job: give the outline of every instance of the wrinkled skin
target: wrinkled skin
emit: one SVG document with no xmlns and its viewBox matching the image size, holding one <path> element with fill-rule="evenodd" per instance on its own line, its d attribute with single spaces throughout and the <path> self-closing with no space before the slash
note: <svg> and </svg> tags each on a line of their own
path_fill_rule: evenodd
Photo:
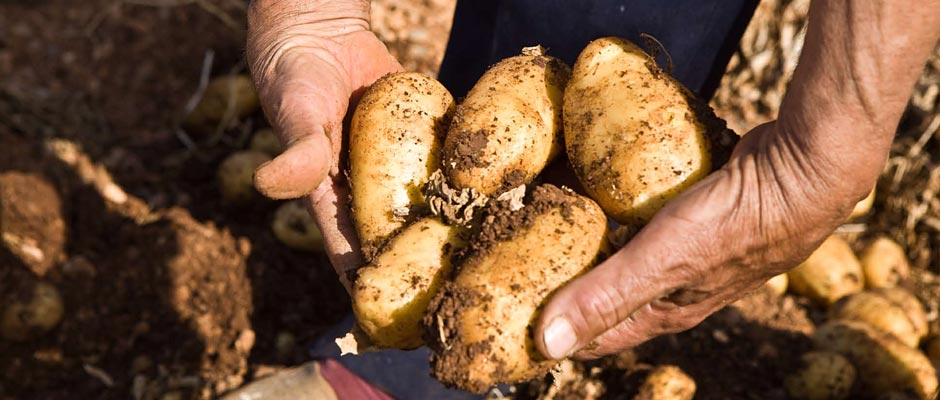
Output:
<svg viewBox="0 0 940 400">
<path fill-rule="evenodd" d="M 681 331 L 696 325 L 707 316 L 805 259 L 849 214 L 855 204 L 869 193 L 886 159 L 893 134 L 913 84 L 940 33 L 940 0 L 919 0 L 893 10 L 886 1 L 813 2 L 804 53 L 776 121 L 759 126 L 742 138 L 730 162 L 667 204 L 635 238 L 603 264 L 559 290 L 547 304 L 535 331 L 536 346 L 549 358 L 591 358 L 633 347 L 658 335 Z M 348 270 L 359 265 L 358 244 L 350 225 L 344 200 L 347 192 L 339 167 L 343 118 L 355 92 L 384 74 L 401 68 L 368 29 L 368 1 L 259 0 L 252 3 L 249 22 L 248 57 L 266 113 L 289 150 L 256 172 L 256 187 L 271 198 L 308 196 L 335 268 L 344 280 Z"/>
</svg>

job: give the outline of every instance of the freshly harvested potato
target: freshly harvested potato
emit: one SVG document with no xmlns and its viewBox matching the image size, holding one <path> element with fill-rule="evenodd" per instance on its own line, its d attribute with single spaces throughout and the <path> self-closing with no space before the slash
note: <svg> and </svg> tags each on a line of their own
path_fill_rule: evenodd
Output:
<svg viewBox="0 0 940 400">
<path fill-rule="evenodd" d="M 579 55 L 564 95 L 564 137 L 570 162 L 585 189 L 613 219 L 623 224 L 644 224 L 671 199 L 725 162 L 735 139 L 734 135 L 725 129 L 725 123 L 714 115 L 713 111 L 686 88 L 657 66 L 653 58 L 631 42 L 618 38 L 607 37 L 592 41 Z"/>
<path fill-rule="evenodd" d="M 241 119 L 259 110 L 260 103 L 251 78 L 246 75 L 230 75 L 215 78 L 210 81 L 197 105 L 190 114 L 186 116 L 184 122 L 185 126 L 191 130 L 203 133 L 211 133 L 220 126 L 224 128 Z"/>
<path fill-rule="evenodd" d="M 323 252 L 323 239 L 321 231 L 310 214 L 301 204 L 296 201 L 290 201 L 281 205 L 275 212 L 271 227 L 274 236 L 288 247 L 296 250 L 316 252 Z"/>
<path fill-rule="evenodd" d="M 433 172 L 440 168 L 440 150 L 444 135 L 455 106 L 452 95 L 436 80 L 420 73 L 409 72 L 386 75 L 375 82 L 363 95 L 352 117 L 349 140 L 350 174 L 353 220 L 364 249 L 378 247 L 396 231 L 406 224 L 413 208 L 424 203 L 422 189 Z"/>
<path fill-rule="evenodd" d="M 788 276 L 786 273 L 782 273 L 773 277 L 763 284 L 769 289 L 771 293 L 778 297 L 786 293 L 788 286 Z"/>
<path fill-rule="evenodd" d="M 813 342 L 817 348 L 842 354 L 846 356 L 858 370 L 860 385 L 870 393 L 876 395 L 900 390 L 909 391 L 924 399 L 928 399 L 936 393 L 938 386 L 936 372 L 927 357 L 917 349 L 909 347 L 891 335 L 879 331 L 865 323 L 842 320 L 832 320 L 820 326 L 813 335 Z"/>
<path fill-rule="evenodd" d="M 360 327 L 378 346 L 387 348 L 412 349 L 422 345 L 422 320 L 431 300 L 445 280 L 451 273 L 451 259 L 456 251 L 465 246 L 462 228 L 445 224 L 435 217 L 426 217 L 405 228 L 387 243 L 381 253 L 368 265 L 358 270 L 358 276 L 353 287 L 352 299 L 353 309 Z"/>
<path fill-rule="evenodd" d="M 862 252 L 860 260 L 865 279 L 866 286 L 870 288 L 880 288 L 893 287 L 908 277 L 910 273 L 910 265 L 904 250 L 899 244 L 887 237 L 882 236 L 870 243 Z"/>
<path fill-rule="evenodd" d="M 249 147 L 250 149 L 262 152 L 274 157 L 278 155 L 282 152 L 282 147 L 279 140 L 271 128 L 264 128 L 255 132 L 252 137 Z"/>
<path fill-rule="evenodd" d="M 849 360 L 837 353 L 826 351 L 813 351 L 800 356 L 802 364 L 800 368 L 785 378 L 784 385 L 790 397 L 796 400 L 840 400 L 848 398 L 852 387 L 856 379 L 856 370 Z"/>
<path fill-rule="evenodd" d="M 872 207 L 874 202 L 875 192 L 875 188 L 873 188 L 869 195 L 862 200 L 857 203 L 850 214 L 849 219 L 854 219 L 865 215 L 869 213 Z"/>
<path fill-rule="evenodd" d="M 36 335 L 46 333 L 59 324 L 64 315 L 64 306 L 62 298 L 57 288 L 51 284 L 44 282 L 36 282 L 30 298 L 12 302 L 6 305 L 0 324 L 0 336 L 10 341 L 27 341 Z"/>
<path fill-rule="evenodd" d="M 894 288 L 875 291 L 868 291 L 854 294 L 846 297 L 834 304 L 829 313 L 830 319 L 842 319 L 863 322 L 885 333 L 893 335 L 903 343 L 912 347 L 916 347 L 920 341 L 927 333 L 927 323 L 926 314 L 920 302 L 911 294 L 904 289 Z"/>
<path fill-rule="evenodd" d="M 821 304 L 828 305 L 833 303 L 841 297 L 861 291 L 864 283 L 860 263 L 848 243 L 840 237 L 832 235 L 800 265 L 788 272 L 790 286 L 795 292 Z"/>
<path fill-rule="evenodd" d="M 253 184 L 254 172 L 258 167 L 272 159 L 270 155 L 259 151 L 251 150 L 245 150 L 230 154 L 219 166 L 217 176 L 220 190 L 223 200 L 229 203 L 238 204 L 246 203 L 259 196 Z"/>
<path fill-rule="evenodd" d="M 695 381 L 677 366 L 669 365 L 663 365 L 655 368 L 646 378 L 641 386 L 637 395 L 633 400 L 693 400 L 696 389 L 696 385 Z"/>
<path fill-rule="evenodd" d="M 458 189 L 470 188 L 485 195 L 491 195 L 530 182 L 561 149 L 562 109 L 563 92 L 571 69 L 558 59 L 545 55 L 539 47 L 523 49 L 523 54 L 505 59 L 493 66 L 479 79 L 458 108 L 445 140 L 443 157 L 444 171 L 450 183 Z"/>
<path fill-rule="evenodd" d="M 433 376 L 446 384 L 481 393 L 493 385 L 531 379 L 546 373 L 557 361 L 544 359 L 535 347 L 531 332 L 537 320 L 538 309 L 553 291 L 592 266 L 607 249 L 607 219 L 602 210 L 590 199 L 551 185 L 543 185 L 536 188 L 528 205 L 514 212 L 504 207 L 484 217 L 481 234 L 471 244 L 470 253 L 457 268 L 457 274 L 453 281 L 446 284 L 432 302 L 425 320 L 429 344 L 435 351 L 431 358 Z"/>
</svg>

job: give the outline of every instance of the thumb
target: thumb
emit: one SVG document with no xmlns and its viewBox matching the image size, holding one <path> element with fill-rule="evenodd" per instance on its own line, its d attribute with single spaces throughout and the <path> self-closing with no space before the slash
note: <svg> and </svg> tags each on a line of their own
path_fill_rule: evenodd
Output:
<svg viewBox="0 0 940 400">
<path fill-rule="evenodd" d="M 266 115 L 286 148 L 284 152 L 271 161 L 260 166 L 255 175 L 255 187 L 265 196 L 276 199 L 296 198 L 314 192 L 331 172 L 337 174 L 338 158 L 342 141 L 342 123 L 352 90 L 337 67 L 317 57 L 298 57 L 292 60 L 282 60 L 277 76 L 261 85 L 259 92 Z"/>
</svg>

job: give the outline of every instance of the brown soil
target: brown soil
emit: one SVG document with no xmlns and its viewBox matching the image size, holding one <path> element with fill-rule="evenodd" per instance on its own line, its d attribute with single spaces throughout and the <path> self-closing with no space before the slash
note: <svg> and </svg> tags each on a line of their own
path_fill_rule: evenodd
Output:
<svg viewBox="0 0 940 400">
<path fill-rule="evenodd" d="M 0 204 L 0 307 L 27 296 L 35 282 L 49 282 L 62 293 L 66 316 L 56 328 L 21 341 L 0 340 L 0 399 L 108 399 L 211 398 L 245 381 L 306 360 L 302 346 L 349 311 L 348 298 L 322 254 L 294 252 L 275 240 L 268 225 L 278 202 L 262 201 L 243 207 L 225 206 L 216 189 L 215 170 L 224 156 L 246 147 L 252 131 L 267 124 L 258 112 L 212 135 L 180 131 L 187 103 L 197 91 L 204 67 L 214 76 L 243 72 L 245 1 L 17 0 L 0 2 Z M 824 312 L 791 294 L 778 299 L 760 291 L 719 312 L 691 331 L 659 338 L 630 352 L 588 363 L 575 362 L 557 376 L 559 388 L 551 388 L 552 378 L 513 387 L 515 398 L 631 398 L 646 372 L 658 364 L 676 364 L 696 380 L 700 399 L 748 398 L 783 399 L 781 382 L 810 344 L 806 335 L 823 318 Z M 929 311 L 932 335 L 940 333 L 937 316 L 940 294 L 940 138 L 935 125 L 940 84 L 940 53 L 935 55 L 918 85 L 879 185 L 873 212 L 851 226 L 860 241 L 884 233 L 901 243 L 912 260 L 911 286 Z M 712 104 L 738 133 L 773 118 L 802 44 L 799 33 L 805 18 L 806 0 L 764 0 Z M 375 0 L 372 27 L 408 69 L 434 74 L 443 54 L 454 0 Z"/>
</svg>

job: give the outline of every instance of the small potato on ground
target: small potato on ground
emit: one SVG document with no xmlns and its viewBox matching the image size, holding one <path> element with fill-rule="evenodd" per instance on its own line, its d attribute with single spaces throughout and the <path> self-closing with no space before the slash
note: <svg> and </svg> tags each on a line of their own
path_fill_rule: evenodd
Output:
<svg viewBox="0 0 940 400">
<path fill-rule="evenodd" d="M 833 305 L 829 312 L 830 319 L 842 319 L 863 322 L 882 332 L 893 335 L 902 342 L 911 347 L 916 347 L 920 341 L 927 333 L 927 320 L 924 308 L 916 298 L 904 289 L 895 288 L 856 293 L 846 297 Z"/>
<path fill-rule="evenodd" d="M 323 239 L 321 231 L 308 211 L 297 201 L 289 201 L 281 205 L 275 212 L 272 222 L 271 228 L 274 236 L 288 247 L 296 250 L 318 252 L 323 252 Z"/>
<path fill-rule="evenodd" d="M 840 400 L 848 398 L 856 378 L 857 373 L 855 368 L 848 359 L 837 353 L 826 351 L 814 351 L 801 355 L 801 367 L 786 377 L 784 385 L 789 395 L 796 400 Z"/>
<path fill-rule="evenodd" d="M 642 384 L 637 395 L 633 400 L 693 400 L 696 389 L 696 384 L 694 380 L 677 366 L 669 365 L 662 365 L 655 368 L 646 378 Z"/>
<path fill-rule="evenodd" d="M 48 282 L 35 282 L 29 299 L 15 300 L 5 305 L 0 323 L 0 337 L 13 341 L 25 341 L 51 330 L 62 320 L 65 310 L 62 297 L 57 288 Z"/>
<path fill-rule="evenodd" d="M 899 282 L 906 280 L 910 273 L 910 264 L 903 248 L 896 242 L 882 235 L 870 243 L 861 253 L 860 260 L 865 278 L 866 288 L 884 288 L 897 286 Z"/>
<path fill-rule="evenodd" d="M 789 283 L 793 291 L 823 305 L 829 305 L 844 296 L 861 291 L 864 285 L 863 276 L 860 263 L 848 243 L 839 236 L 832 235 L 801 264 L 788 272 Z"/>
<path fill-rule="evenodd" d="M 263 128 L 256 131 L 252 136 L 249 146 L 250 149 L 262 152 L 274 157 L 278 156 L 282 151 L 282 147 L 280 142 L 272 128 Z"/>
<path fill-rule="evenodd" d="M 217 176 L 219 187 L 223 200 L 232 204 L 245 204 L 256 198 L 260 198 L 260 194 L 256 191 L 253 181 L 256 169 L 273 158 L 269 155 L 260 151 L 250 150 L 243 150 L 231 154 L 219 164 Z"/>
<path fill-rule="evenodd" d="M 260 102 L 255 90 L 254 83 L 248 75 L 229 75 L 217 77 L 211 80 L 198 103 L 191 113 L 185 117 L 184 123 L 186 127 L 193 131 L 206 134 L 213 132 L 218 127 L 227 128 L 238 120 L 244 118 L 260 109 Z"/>
<path fill-rule="evenodd" d="M 848 358 L 857 369 L 860 384 L 864 390 L 876 395 L 900 390 L 909 391 L 926 400 L 936 393 L 938 383 L 935 369 L 925 355 L 917 349 L 909 347 L 893 336 L 879 331 L 865 323 L 845 320 L 832 320 L 819 327 L 813 335 L 813 343 L 818 349 L 840 353 Z"/>
</svg>

